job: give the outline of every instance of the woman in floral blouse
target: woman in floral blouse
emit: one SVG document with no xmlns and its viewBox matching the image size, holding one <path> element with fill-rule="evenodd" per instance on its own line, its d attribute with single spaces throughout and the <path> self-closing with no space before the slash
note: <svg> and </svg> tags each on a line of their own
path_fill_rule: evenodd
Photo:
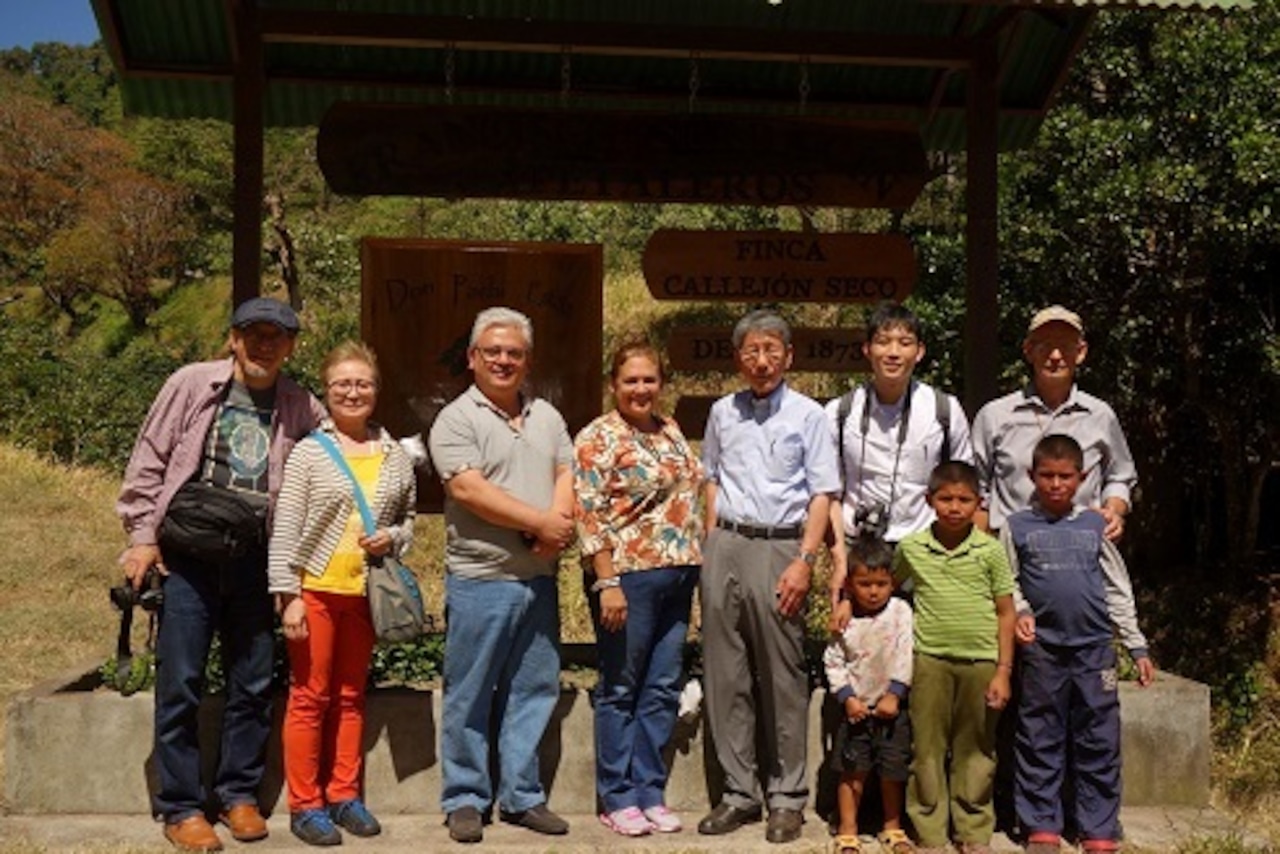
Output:
<svg viewBox="0 0 1280 854">
<path fill-rule="evenodd" d="M 698 500 L 702 482 L 702 467 L 675 421 L 654 411 L 664 381 L 660 355 L 649 343 L 641 341 L 621 345 L 613 357 L 610 383 L 617 409 L 592 421 L 576 438 L 574 470 L 581 549 L 595 575 L 588 596 L 596 629 L 600 672 L 596 696 L 597 791 L 603 808 L 601 822 L 626 836 L 681 830 L 680 818 L 663 803 L 668 773 L 661 753 L 675 725 L 689 612 L 701 562 L 702 518 Z"/>
</svg>

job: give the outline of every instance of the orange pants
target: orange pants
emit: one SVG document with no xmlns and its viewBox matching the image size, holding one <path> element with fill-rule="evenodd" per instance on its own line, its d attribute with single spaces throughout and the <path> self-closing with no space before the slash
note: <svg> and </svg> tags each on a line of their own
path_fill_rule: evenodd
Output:
<svg viewBox="0 0 1280 854">
<path fill-rule="evenodd" d="M 360 797 L 363 759 L 362 744 L 367 675 L 375 638 L 366 597 L 303 591 L 302 596 L 307 608 L 308 638 L 289 641 L 290 687 L 282 737 L 289 809 L 293 813 Z"/>
</svg>

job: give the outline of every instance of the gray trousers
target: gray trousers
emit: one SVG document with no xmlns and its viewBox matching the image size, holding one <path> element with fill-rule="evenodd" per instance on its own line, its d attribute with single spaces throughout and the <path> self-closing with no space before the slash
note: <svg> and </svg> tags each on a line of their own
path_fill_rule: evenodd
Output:
<svg viewBox="0 0 1280 854">
<path fill-rule="evenodd" d="M 760 785 L 764 786 L 764 801 L 769 808 L 803 809 L 807 801 L 806 758 L 809 694 L 804 652 L 804 609 L 789 619 L 778 613 L 775 587 L 783 571 L 798 553 L 798 541 L 751 539 L 723 529 L 713 529 L 707 537 L 700 587 L 707 718 L 719 762 L 725 774 L 724 803 L 745 810 L 761 804 Z"/>
</svg>

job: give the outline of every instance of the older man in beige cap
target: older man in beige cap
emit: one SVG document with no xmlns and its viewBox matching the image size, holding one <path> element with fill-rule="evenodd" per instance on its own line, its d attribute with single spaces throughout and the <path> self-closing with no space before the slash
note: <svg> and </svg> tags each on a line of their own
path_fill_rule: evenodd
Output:
<svg viewBox="0 0 1280 854">
<path fill-rule="evenodd" d="M 1107 519 L 1106 536 L 1113 541 L 1122 535 L 1137 475 L 1133 459 L 1114 410 L 1103 401 L 1080 390 L 1075 383 L 1075 372 L 1085 359 L 1088 348 L 1080 315 L 1060 305 L 1053 305 L 1036 312 L 1030 322 L 1022 350 L 1032 370 L 1032 382 L 1020 390 L 990 402 L 978 412 L 973 425 L 974 460 L 977 467 L 990 529 L 999 529 L 1010 514 L 1029 507 L 1034 490 L 1029 472 L 1034 445 L 1045 435 L 1057 433 L 1071 436 L 1082 446 L 1085 456 L 1085 480 L 1076 494 L 1076 503 L 1097 509 Z"/>
</svg>

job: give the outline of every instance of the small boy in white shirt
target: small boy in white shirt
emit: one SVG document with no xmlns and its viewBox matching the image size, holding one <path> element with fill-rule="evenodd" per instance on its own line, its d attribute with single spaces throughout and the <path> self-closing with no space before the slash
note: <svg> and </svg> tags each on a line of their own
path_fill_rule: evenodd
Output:
<svg viewBox="0 0 1280 854">
<path fill-rule="evenodd" d="M 857 539 L 850 546 L 844 590 L 852 605 L 852 616 L 842 632 L 831 640 L 823 656 L 830 690 L 846 716 L 837 740 L 841 776 L 837 791 L 839 823 L 833 851 L 837 854 L 856 854 L 859 850 L 857 815 L 866 780 L 873 769 L 879 773 L 885 826 L 878 838 L 883 847 L 894 854 L 905 854 L 915 849 L 900 825 L 911 753 L 911 731 L 904 704 L 912 677 L 913 621 L 911 608 L 904 600 L 891 596 L 893 548 L 878 539 Z"/>
</svg>

